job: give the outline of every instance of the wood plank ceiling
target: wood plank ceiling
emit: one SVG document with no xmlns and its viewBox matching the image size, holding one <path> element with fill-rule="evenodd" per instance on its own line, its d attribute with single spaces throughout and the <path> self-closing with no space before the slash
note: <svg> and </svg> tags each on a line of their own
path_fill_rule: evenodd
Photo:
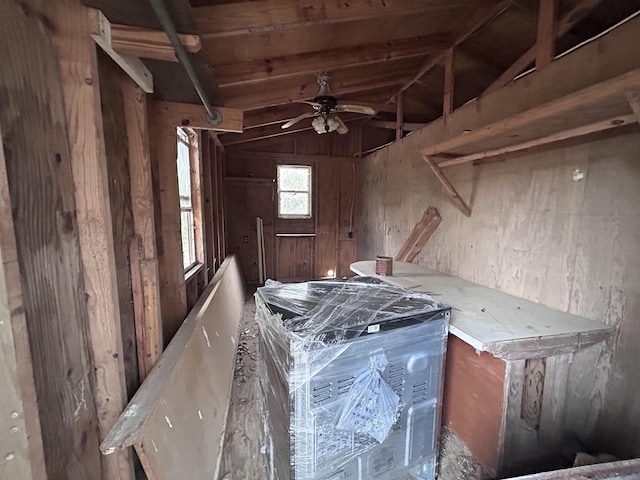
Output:
<svg viewBox="0 0 640 480">
<path fill-rule="evenodd" d="M 179 10 L 179 24 L 186 24 L 183 17 L 191 19 L 185 33 L 200 33 L 202 45 L 200 54 L 208 68 L 206 82 L 216 82 L 218 105 L 242 109 L 245 113 L 245 134 L 224 134 L 221 139 L 256 138 L 255 128 L 277 129 L 277 124 L 311 110 L 309 106 L 293 102 L 312 99 L 318 92 L 316 77 L 319 71 L 329 71 L 331 92 L 343 102 L 373 104 L 380 125 L 395 120 L 397 93 L 402 90 L 404 121 L 422 123 L 438 118 L 443 114 L 444 66 L 448 51 L 453 47 L 452 109 L 456 108 L 479 95 L 490 86 L 536 43 L 539 0 L 193 0 L 185 7 L 186 0 L 166 0 L 174 10 Z M 559 28 L 556 53 L 564 51 L 617 23 L 638 9 L 638 0 L 557 0 Z M 172 86 L 179 83 L 173 78 L 159 79 L 154 71 L 159 98 L 181 101 Z M 159 73 L 166 62 L 155 60 L 149 62 Z M 123 12 L 131 1 L 111 0 L 108 4 L 121 4 Z M 514 75 L 531 66 L 525 58 Z M 136 24 L 135 17 L 128 20 L 111 19 L 116 22 Z M 106 3 L 102 0 L 82 0 L 86 3 Z M 310 127 L 310 119 L 296 126 Z"/>
</svg>

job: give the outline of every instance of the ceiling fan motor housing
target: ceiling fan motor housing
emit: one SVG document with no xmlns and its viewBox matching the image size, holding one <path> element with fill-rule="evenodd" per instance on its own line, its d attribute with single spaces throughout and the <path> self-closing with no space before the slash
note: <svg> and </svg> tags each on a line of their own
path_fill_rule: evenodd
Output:
<svg viewBox="0 0 640 480">
<path fill-rule="evenodd" d="M 327 114 L 337 107 L 337 100 L 335 97 L 327 95 L 323 95 L 321 96 L 317 96 L 312 100 L 316 103 L 320 104 L 321 106 L 319 110 L 322 114 Z"/>
</svg>

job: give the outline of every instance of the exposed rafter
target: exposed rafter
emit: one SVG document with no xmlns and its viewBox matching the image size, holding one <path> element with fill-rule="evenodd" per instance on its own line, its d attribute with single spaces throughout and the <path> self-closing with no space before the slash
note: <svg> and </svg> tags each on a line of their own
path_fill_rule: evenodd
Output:
<svg viewBox="0 0 640 480">
<path fill-rule="evenodd" d="M 513 3 L 513 0 L 503 0 L 497 3 L 490 3 L 481 7 L 459 32 L 455 34 L 451 47 L 452 49 L 466 40 L 485 24 L 501 13 Z M 419 80 L 436 65 L 443 61 L 447 55 L 447 51 L 433 56 L 426 61 L 421 67 L 413 79 L 403 84 L 400 91 L 405 91 L 410 88 L 413 84 Z"/>
<path fill-rule="evenodd" d="M 252 34 L 290 29 L 297 29 L 312 25 L 341 23 L 391 15 L 408 15 L 439 10 L 459 11 L 474 3 L 467 0 L 386 0 L 382 2 L 373 2 L 369 0 L 352 0 L 348 2 L 325 2 L 321 5 L 315 5 L 305 0 L 255 0 L 253 1 L 225 4 L 194 8 L 194 16 L 199 32 L 208 38 L 217 38 L 235 35 Z"/>
<path fill-rule="evenodd" d="M 559 20 L 557 28 L 557 37 L 561 37 L 568 32 L 571 28 L 585 17 L 599 4 L 604 0 L 583 0 L 579 2 Z M 492 83 L 482 94 L 483 95 L 507 84 L 536 59 L 536 45 L 534 44 Z"/>
<path fill-rule="evenodd" d="M 332 70 L 336 68 L 368 65 L 424 56 L 431 53 L 442 51 L 451 41 L 451 34 L 438 34 L 429 36 L 376 43 L 316 52 L 310 52 L 274 58 L 217 66 L 215 70 L 217 80 L 220 87 L 249 84 L 270 80 L 281 79 L 302 74 L 314 74 L 321 70 Z"/>
</svg>

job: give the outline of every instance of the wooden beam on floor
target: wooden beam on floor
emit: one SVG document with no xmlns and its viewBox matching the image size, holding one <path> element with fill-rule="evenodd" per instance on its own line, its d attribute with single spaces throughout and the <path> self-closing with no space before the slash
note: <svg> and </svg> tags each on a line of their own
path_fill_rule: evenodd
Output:
<svg viewBox="0 0 640 480">
<path fill-rule="evenodd" d="M 539 0 L 539 6 L 537 30 L 536 51 L 536 70 L 549 65 L 555 56 L 555 43 L 558 31 L 557 16 L 558 4 L 558 0 Z"/>
<path fill-rule="evenodd" d="M 159 122 L 177 127 L 187 127 L 224 132 L 242 133 L 243 129 L 243 113 L 241 110 L 216 106 L 215 109 L 219 111 L 222 116 L 222 121 L 220 124 L 213 126 L 206 121 L 206 109 L 200 104 L 190 104 L 173 102 L 153 101 L 150 105 L 152 116 L 157 117 Z"/>
<path fill-rule="evenodd" d="M 426 243 L 438 227 L 442 220 L 437 208 L 431 207 L 426 210 L 421 218 L 416 224 L 405 242 L 396 255 L 394 260 L 402 262 L 412 262 L 414 258 L 418 255 Z"/>
<path fill-rule="evenodd" d="M 458 31 L 454 36 L 454 40 L 450 46 L 451 49 L 462 43 L 487 23 L 499 15 L 513 3 L 513 0 L 503 0 L 497 3 L 488 3 L 477 10 L 469 22 L 466 23 L 465 27 Z M 405 91 L 418 81 L 436 65 L 442 62 L 447 55 L 447 51 L 437 54 L 426 60 L 417 73 L 410 81 L 404 83 L 399 91 Z"/>
<path fill-rule="evenodd" d="M 555 133 L 551 135 L 533 140 L 509 146 L 471 154 L 445 160 L 436 164 L 441 168 L 487 159 L 498 156 L 505 157 L 510 154 L 529 151 L 529 150 L 549 144 L 587 135 L 601 131 L 613 129 L 639 121 L 635 114 L 628 115 L 611 118 L 591 124 Z"/>
<path fill-rule="evenodd" d="M 444 174 L 442 170 L 434 160 L 433 158 L 423 154 L 423 158 L 434 174 L 441 183 L 456 205 L 462 212 L 465 216 L 470 217 L 471 215 L 471 209 L 461 197 L 455 188 Z"/>
<path fill-rule="evenodd" d="M 127 403 L 116 272 L 106 159 L 105 154 L 96 49 L 90 36 L 94 25 L 92 11 L 73 0 L 59 0 L 51 8 L 51 21 L 55 28 L 51 35 L 53 44 L 56 49 L 63 90 L 64 106 L 68 128 L 71 167 L 75 189 L 76 213 L 88 316 L 88 329 L 94 368 L 96 372 L 94 387 L 100 439 L 105 438 Z M 133 480 L 133 464 L 130 452 L 123 452 L 111 458 L 102 460 L 102 471 L 105 478 L 123 480 Z"/>
<path fill-rule="evenodd" d="M 447 52 L 444 61 L 444 77 L 443 100 L 443 117 L 449 115 L 453 110 L 454 84 L 455 80 L 454 65 L 454 49 L 450 48 Z"/>
<path fill-rule="evenodd" d="M 147 108 L 146 95 L 142 89 L 127 78 L 121 84 L 123 97 L 128 144 L 129 170 L 131 190 L 131 206 L 135 236 L 132 240 L 130 252 L 130 263 L 135 317 L 137 350 L 140 381 L 145 379 L 159 358 L 163 349 L 162 328 L 162 314 L 160 302 L 160 283 L 157 253 L 153 187 L 149 140 L 149 125 L 147 119 Z"/>
<path fill-rule="evenodd" d="M 391 15 L 405 15 L 418 14 L 441 9 L 463 9 L 469 7 L 469 2 L 461 0 L 414 0 L 410 2 L 403 0 L 386 0 L 382 2 L 372 2 L 368 0 L 352 0 L 348 2 L 328 2 L 319 7 L 302 0 L 255 0 L 246 2 L 215 5 L 194 8 L 194 19 L 198 30 L 203 37 L 214 38 L 248 34 L 257 35 L 261 33 L 289 29 L 297 29 L 311 25 L 343 23 Z"/>
<path fill-rule="evenodd" d="M 110 44 L 114 51 L 120 55 L 153 59 L 168 61 L 178 61 L 176 57 L 174 49 L 169 40 L 165 32 L 161 30 L 155 30 L 128 25 L 114 24 L 110 24 Z M 182 44 L 187 52 L 194 53 L 201 51 L 202 47 L 199 35 L 189 34 L 178 34 Z"/>
<path fill-rule="evenodd" d="M 3 220 L 0 224 L 0 363 L 2 367 L 0 371 L 0 408 L 2 412 L 0 416 L 0 457 L 3 463 L 0 467 L 3 477 L 18 480 L 43 480 L 47 479 L 37 398 L 36 394 L 32 359 L 24 307 L 22 298 L 21 277 L 9 190 L 4 149 L 0 147 L 0 216 Z M 0 145 L 3 133 L 0 129 Z"/>
<path fill-rule="evenodd" d="M 440 34 L 430 36 L 396 40 L 315 52 L 310 52 L 282 57 L 263 59 L 233 64 L 215 66 L 216 79 L 219 87 L 252 84 L 304 74 L 317 74 L 319 66 L 329 71 L 339 68 L 368 65 L 378 63 L 386 63 L 404 59 L 423 56 L 441 51 L 452 41 L 451 34 Z"/>
<path fill-rule="evenodd" d="M 485 89 L 481 95 L 483 95 L 505 85 L 511 81 L 529 65 L 535 61 L 537 48 L 536 44 L 534 44 L 490 85 Z M 559 20 L 557 27 L 557 38 L 561 37 L 569 31 L 574 25 L 578 23 L 584 18 L 599 4 L 604 0 L 584 0 L 579 2 Z"/>
<path fill-rule="evenodd" d="M 111 24 L 100 10 L 93 9 L 89 9 L 88 13 L 90 25 L 88 33 L 93 40 L 147 93 L 153 93 L 153 78 L 151 73 L 138 57 L 120 54 L 115 51 L 112 45 L 112 39 Z"/>
</svg>

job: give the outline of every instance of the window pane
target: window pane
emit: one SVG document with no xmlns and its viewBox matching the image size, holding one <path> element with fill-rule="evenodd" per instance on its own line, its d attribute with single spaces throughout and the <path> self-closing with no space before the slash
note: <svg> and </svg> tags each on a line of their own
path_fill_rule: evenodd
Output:
<svg viewBox="0 0 640 480">
<path fill-rule="evenodd" d="M 297 216 L 306 217 L 310 216 L 310 209 L 309 194 L 306 192 L 279 192 L 279 212 L 281 216 Z"/>
<path fill-rule="evenodd" d="M 196 262 L 195 255 L 194 234 L 193 215 L 193 211 L 181 211 L 181 232 L 183 252 L 183 267 L 186 269 Z"/>
<path fill-rule="evenodd" d="M 180 206 L 184 208 L 192 208 L 191 193 L 191 177 L 190 166 L 189 149 L 188 145 L 179 140 L 177 141 L 177 159 L 178 181 L 180 201 Z"/>
<path fill-rule="evenodd" d="M 278 166 L 278 174 L 279 190 L 297 191 L 301 191 L 305 192 L 309 191 L 311 170 L 311 167 L 303 166 Z"/>
</svg>

